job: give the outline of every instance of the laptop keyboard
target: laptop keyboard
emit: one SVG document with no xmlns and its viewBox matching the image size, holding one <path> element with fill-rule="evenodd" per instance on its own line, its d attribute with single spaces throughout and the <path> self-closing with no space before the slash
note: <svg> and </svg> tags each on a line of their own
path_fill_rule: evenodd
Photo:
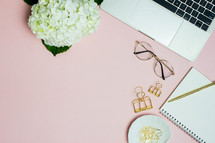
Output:
<svg viewBox="0 0 215 143">
<path fill-rule="evenodd" d="M 153 0 L 157 3 L 161 5 L 179 16 L 184 18 L 186 20 L 205 31 L 207 31 L 207 30 L 215 16 L 215 0 Z"/>
</svg>

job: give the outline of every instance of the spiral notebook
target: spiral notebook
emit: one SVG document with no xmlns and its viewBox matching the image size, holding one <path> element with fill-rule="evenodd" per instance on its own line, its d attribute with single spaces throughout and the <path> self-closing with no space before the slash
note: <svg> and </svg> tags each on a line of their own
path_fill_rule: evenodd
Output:
<svg viewBox="0 0 215 143">
<path fill-rule="evenodd" d="M 175 90 L 171 95 L 169 98 L 163 105 L 160 109 L 161 113 L 168 118 L 179 127 L 189 134 L 198 141 L 204 143 L 214 143 L 215 141 L 214 135 L 215 125 L 215 86 L 212 86 L 192 94 L 184 98 L 177 100 L 173 102 L 167 102 L 171 99 L 178 96 L 208 84 L 212 82 L 209 80 L 203 75 L 200 72 L 193 68 L 191 68 L 191 69 Z"/>
</svg>

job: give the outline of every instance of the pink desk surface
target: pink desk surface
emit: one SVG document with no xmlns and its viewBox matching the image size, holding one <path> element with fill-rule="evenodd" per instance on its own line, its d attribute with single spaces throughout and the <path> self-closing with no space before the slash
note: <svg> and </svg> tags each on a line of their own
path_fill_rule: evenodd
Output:
<svg viewBox="0 0 215 143">
<path fill-rule="evenodd" d="M 101 23 L 98 29 L 95 33 L 84 38 L 67 52 L 54 57 L 45 49 L 40 40 L 35 37 L 32 33 L 27 25 L 27 19 L 31 8 L 21 0 L 14 1 L 2 0 L 0 7 L 0 23 L 1 31 L 0 38 L 1 42 L 0 47 L 0 143 L 82 143 L 86 142 L 95 143 L 127 143 L 127 133 L 130 125 L 137 117 L 148 114 L 158 115 L 166 121 L 171 129 L 172 135 L 169 143 L 193 143 L 197 142 L 160 114 L 159 109 L 164 102 L 182 79 L 189 69 L 193 66 L 211 80 L 215 80 L 215 55 L 214 57 L 215 50 L 214 45 L 215 33 L 213 33 L 201 53 L 196 62 L 190 62 L 181 57 L 164 47 L 149 39 L 145 36 L 100 10 L 101 18 Z M 176 74 L 164 81 L 154 75 L 153 68 L 154 59 L 144 62 L 139 60 L 133 55 L 133 51 L 135 40 L 143 40 L 148 42 L 154 47 L 154 51 L 159 57 L 170 61 L 174 68 Z M 144 112 L 134 113 L 131 101 L 135 99 L 134 88 L 139 85 L 143 87 L 145 91 L 158 80 L 163 83 L 163 92 L 160 98 L 150 95 L 155 108 Z"/>
</svg>

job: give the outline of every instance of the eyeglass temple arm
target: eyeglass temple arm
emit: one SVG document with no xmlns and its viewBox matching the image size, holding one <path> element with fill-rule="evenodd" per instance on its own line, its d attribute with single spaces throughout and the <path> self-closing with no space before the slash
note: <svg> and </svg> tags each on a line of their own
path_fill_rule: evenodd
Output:
<svg viewBox="0 0 215 143">
<path fill-rule="evenodd" d="M 148 50 L 144 51 L 134 52 L 134 54 L 139 54 L 147 52 L 150 52 Z"/>
<path fill-rule="evenodd" d="M 165 80 L 164 71 L 163 70 L 163 66 L 161 62 L 161 61 L 158 60 L 159 63 L 161 67 L 162 79 Z"/>
</svg>

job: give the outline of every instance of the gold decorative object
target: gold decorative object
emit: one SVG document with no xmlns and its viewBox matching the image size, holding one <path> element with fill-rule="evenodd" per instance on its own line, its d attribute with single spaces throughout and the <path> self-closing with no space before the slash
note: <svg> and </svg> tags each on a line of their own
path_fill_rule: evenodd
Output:
<svg viewBox="0 0 215 143">
<path fill-rule="evenodd" d="M 145 93 L 143 92 L 143 88 L 139 86 L 137 87 L 136 87 L 134 91 L 135 91 L 137 98 L 138 99 L 135 99 L 132 101 L 134 110 L 135 113 L 149 109 L 153 108 L 150 97 L 149 96 L 145 96 Z"/>
<path fill-rule="evenodd" d="M 162 91 L 161 92 L 162 84 L 160 82 L 156 82 L 156 83 L 155 87 L 154 85 L 150 86 L 150 89 L 149 87 L 148 92 L 152 93 L 153 94 L 158 97 L 161 95 Z"/>
<path fill-rule="evenodd" d="M 141 129 L 139 133 L 140 143 L 157 143 L 159 142 L 160 138 L 162 135 L 162 130 L 157 128 L 154 128 L 150 126 L 149 127 L 145 127 Z"/>
</svg>

